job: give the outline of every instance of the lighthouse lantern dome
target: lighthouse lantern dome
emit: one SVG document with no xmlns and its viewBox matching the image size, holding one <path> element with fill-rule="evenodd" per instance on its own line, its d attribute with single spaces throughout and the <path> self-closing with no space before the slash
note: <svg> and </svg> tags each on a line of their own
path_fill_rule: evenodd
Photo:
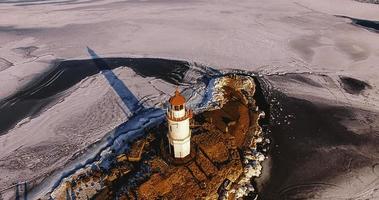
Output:
<svg viewBox="0 0 379 200">
<path fill-rule="evenodd" d="M 174 108 L 178 106 L 178 107 L 179 108 L 174 110 L 183 109 L 183 106 L 186 102 L 185 97 L 181 95 L 179 91 L 178 92 L 178 88 L 177 90 L 176 88 L 175 95 L 171 97 L 169 101 L 170 105 Z"/>
</svg>

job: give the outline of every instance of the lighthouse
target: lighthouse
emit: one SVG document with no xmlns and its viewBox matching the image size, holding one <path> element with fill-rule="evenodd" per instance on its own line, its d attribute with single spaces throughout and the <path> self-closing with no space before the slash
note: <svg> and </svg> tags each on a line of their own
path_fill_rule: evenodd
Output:
<svg viewBox="0 0 379 200">
<path fill-rule="evenodd" d="M 173 150 L 174 158 L 183 158 L 190 154 L 190 141 L 191 135 L 190 124 L 190 120 L 192 117 L 192 111 L 186 108 L 186 100 L 180 93 L 177 88 L 174 95 L 169 99 L 169 106 L 167 110 L 168 132 L 167 136 L 169 141 L 170 149 Z"/>
</svg>

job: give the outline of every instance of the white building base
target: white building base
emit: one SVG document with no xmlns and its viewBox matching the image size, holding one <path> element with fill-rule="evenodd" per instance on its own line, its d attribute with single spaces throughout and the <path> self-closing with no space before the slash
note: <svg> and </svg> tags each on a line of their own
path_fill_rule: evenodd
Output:
<svg viewBox="0 0 379 200">
<path fill-rule="evenodd" d="M 190 145 L 190 134 L 188 137 L 182 140 L 174 140 L 172 139 L 168 136 L 169 141 L 172 147 L 173 148 L 170 148 L 173 153 L 175 158 L 183 158 L 189 155 L 190 153 L 191 146 Z"/>
</svg>

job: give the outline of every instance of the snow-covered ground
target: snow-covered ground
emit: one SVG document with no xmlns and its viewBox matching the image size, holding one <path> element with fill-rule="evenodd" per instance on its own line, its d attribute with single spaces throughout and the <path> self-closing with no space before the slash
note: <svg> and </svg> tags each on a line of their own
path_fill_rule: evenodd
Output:
<svg viewBox="0 0 379 200">
<path fill-rule="evenodd" d="M 379 56 L 379 34 L 350 24 L 350 20 L 335 15 L 379 21 L 379 5 L 363 3 L 351 0 L 303 0 L 229 1 L 201 0 L 193 1 L 137 0 L 123 1 L 109 0 L 87 1 L 83 0 L 65 1 L 52 0 L 44 1 L 18 1 L 6 0 L 0 2 L 0 99 L 4 99 L 43 75 L 61 60 L 90 59 L 87 48 L 93 49 L 102 57 L 151 57 L 170 58 L 202 63 L 217 69 L 233 68 L 254 71 L 264 76 L 270 86 L 289 95 L 315 102 L 344 106 L 379 112 L 378 70 Z M 132 115 L 112 88 L 103 74 L 96 74 L 86 78 L 58 95 L 42 112 L 32 118 L 25 118 L 10 130 L 0 134 L 0 190 L 16 182 L 44 176 L 58 169 L 74 155 L 78 155 L 91 144 L 103 138 Z M 161 107 L 175 88 L 174 84 L 151 77 L 141 77 L 134 71 L 126 67 L 114 69 L 114 73 L 146 107 Z M 341 75 L 365 81 L 370 86 L 358 94 L 349 94 L 342 88 Z M 378 184 L 374 176 L 363 168 L 347 178 L 350 182 L 362 181 L 361 187 Z M 188 92 L 187 96 L 194 96 L 193 102 L 198 103 L 205 86 L 199 84 L 200 94 L 191 91 L 191 82 L 181 88 Z M 345 120 L 344 124 L 351 130 L 361 131 L 363 125 L 357 121 L 350 122 Z M 299 74 L 306 77 L 309 84 L 304 84 L 304 79 L 279 78 L 284 74 Z M 371 119 L 372 132 L 378 132 L 377 119 Z M 378 177 L 378 167 L 373 167 L 373 173 Z M 340 193 L 348 182 L 343 179 Z M 197 70 L 193 70 L 190 76 L 195 77 Z"/>
<path fill-rule="evenodd" d="M 87 58 L 86 46 L 95 49 L 104 56 L 143 56 L 177 58 L 199 62 L 222 68 L 239 68 L 262 71 L 262 73 L 312 71 L 331 73 L 347 73 L 367 80 L 374 84 L 378 84 L 375 74 L 366 72 L 372 71 L 378 60 L 378 39 L 377 34 L 348 24 L 348 20 L 335 17 L 333 15 L 344 15 L 352 17 L 375 20 L 379 20 L 379 6 L 349 0 L 317 1 L 304 0 L 284 1 L 173 1 L 82 1 L 9 1 L 19 3 L 0 3 L 0 57 L 14 65 L 0 72 L 2 83 L 0 96 L 6 96 L 48 67 L 54 59 Z M 26 51 L 25 47 L 33 47 L 33 51 Z"/>
</svg>

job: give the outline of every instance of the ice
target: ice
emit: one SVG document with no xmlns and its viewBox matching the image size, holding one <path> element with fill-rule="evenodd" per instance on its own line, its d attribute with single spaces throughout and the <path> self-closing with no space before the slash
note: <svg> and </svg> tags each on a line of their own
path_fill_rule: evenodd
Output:
<svg viewBox="0 0 379 200">
<path fill-rule="evenodd" d="M 196 69 L 185 75 L 188 82 L 178 87 L 190 98 L 190 107 L 205 109 L 208 105 L 215 106 L 209 100 L 213 93 L 211 89 L 217 80 L 206 76 L 202 84 L 197 79 L 199 71 L 214 75 L 226 69 L 236 69 L 228 72 L 254 71 L 269 87 L 283 92 L 287 95 L 308 100 L 317 103 L 327 103 L 377 112 L 379 107 L 378 86 L 379 41 L 378 34 L 350 24 L 348 19 L 335 17 L 339 15 L 377 21 L 379 17 L 379 6 L 350 0 L 240 1 L 180 1 L 176 2 L 158 1 L 117 1 L 113 0 L 61 2 L 52 1 L 3 1 L 0 6 L 0 99 L 4 99 L 39 79 L 60 60 L 88 59 L 87 46 L 93 48 L 103 57 L 146 57 L 180 59 L 196 63 Z M 26 118 L 4 136 L 0 136 L 1 168 L 0 174 L 5 174 L 0 181 L 0 188 L 5 188 L 17 180 L 33 178 L 38 174 L 47 174 L 66 165 L 71 156 L 67 151 L 78 157 L 88 148 L 96 154 L 107 145 L 102 139 L 131 117 L 136 110 L 133 103 L 128 106 L 121 100 L 101 73 L 69 89 L 51 106 L 34 118 Z M 146 109 L 150 107 L 161 109 L 175 86 L 151 77 L 141 78 L 130 70 L 121 68 L 114 71 Z M 365 182 L 354 190 L 346 183 L 339 193 L 343 194 L 347 191 L 361 191 L 375 176 L 364 168 L 354 171 L 355 175 L 335 182 Z M 368 83 L 373 87 L 358 95 L 347 94 L 340 85 L 340 76 L 351 77 Z M 361 134 L 368 130 L 377 131 L 376 117 L 363 116 L 361 121 L 343 120 L 344 126 Z M 308 78 L 322 86 L 317 87 L 289 78 L 292 73 Z M 285 125 L 294 124 L 274 113 L 272 120 Z M 33 171 L 39 166 L 45 166 L 42 171 Z M 373 186 L 368 188 L 367 194 L 374 190 Z M 191 83 L 199 83 L 191 89 Z M 14 166 L 21 171 L 13 171 Z M 331 187 L 329 194 L 335 191 Z M 41 159 L 46 156 L 50 159 Z"/>
</svg>

